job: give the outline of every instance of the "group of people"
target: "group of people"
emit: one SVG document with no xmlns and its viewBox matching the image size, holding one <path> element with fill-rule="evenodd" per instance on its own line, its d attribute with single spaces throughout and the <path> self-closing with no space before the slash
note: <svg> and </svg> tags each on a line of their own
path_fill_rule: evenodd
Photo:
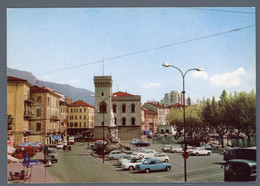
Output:
<svg viewBox="0 0 260 186">
<path fill-rule="evenodd" d="M 71 145 L 70 144 L 68 145 L 63 145 L 63 149 L 64 153 L 66 151 L 71 151 Z"/>
</svg>

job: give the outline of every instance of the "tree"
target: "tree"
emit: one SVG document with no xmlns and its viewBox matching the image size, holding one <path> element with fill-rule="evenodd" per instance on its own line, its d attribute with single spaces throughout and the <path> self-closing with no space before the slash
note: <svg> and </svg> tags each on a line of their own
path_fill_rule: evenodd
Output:
<svg viewBox="0 0 260 186">
<path fill-rule="evenodd" d="M 176 128 L 177 132 L 177 139 L 179 135 L 180 137 L 181 135 L 181 131 L 183 128 L 183 114 L 182 109 L 178 108 L 176 108 L 172 107 L 166 116 L 166 120 L 173 126 Z"/>
<path fill-rule="evenodd" d="M 7 126 L 8 130 L 12 130 L 12 129 L 14 122 L 14 118 L 11 114 L 7 114 L 8 119 L 7 122 Z"/>
</svg>

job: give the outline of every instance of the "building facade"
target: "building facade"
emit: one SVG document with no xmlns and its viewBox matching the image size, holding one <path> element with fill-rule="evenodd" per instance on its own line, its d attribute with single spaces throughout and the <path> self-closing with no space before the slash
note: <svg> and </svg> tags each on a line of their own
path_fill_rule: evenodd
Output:
<svg viewBox="0 0 260 186">
<path fill-rule="evenodd" d="M 82 134 L 86 132 L 87 132 L 88 129 L 93 129 L 94 127 L 94 107 L 91 105 L 87 103 L 82 100 L 78 100 L 78 101 L 72 103 L 68 105 L 68 119 L 67 134 L 69 135 Z"/>
<path fill-rule="evenodd" d="M 118 127 L 118 136 L 121 141 L 128 140 L 135 138 L 140 138 L 141 134 L 141 97 L 137 95 L 134 95 L 122 92 L 117 92 L 112 95 L 112 85 L 113 81 L 111 76 L 94 76 L 95 94 L 95 109 L 96 107 L 95 115 L 95 119 L 94 138 L 103 138 L 103 134 L 106 138 L 108 135 L 108 130 L 111 125 L 111 120 L 114 120 L 114 124 Z"/>
<path fill-rule="evenodd" d="M 33 101 L 31 99 L 30 93 L 30 89 L 32 86 L 28 81 L 19 78 L 8 76 L 7 79 L 7 114 L 11 115 L 13 118 L 13 124 L 12 128 L 8 133 L 8 137 L 11 142 L 12 140 L 12 144 L 15 146 L 23 142 L 28 142 L 29 140 L 28 136 L 29 132 L 29 122 L 32 117 L 33 117 L 32 106 Z"/>
<path fill-rule="evenodd" d="M 141 112 L 141 118 L 142 124 L 141 126 L 142 134 L 146 134 L 147 132 L 148 130 L 150 134 L 154 134 L 158 132 L 157 127 L 158 129 L 158 115 L 157 113 L 150 110 L 146 108 L 142 107 Z"/>
<path fill-rule="evenodd" d="M 181 103 L 182 102 L 181 97 L 182 97 L 180 93 L 177 91 L 172 91 L 169 93 L 165 93 L 164 97 L 160 102 L 162 105 L 167 106 L 177 103 Z"/>
</svg>

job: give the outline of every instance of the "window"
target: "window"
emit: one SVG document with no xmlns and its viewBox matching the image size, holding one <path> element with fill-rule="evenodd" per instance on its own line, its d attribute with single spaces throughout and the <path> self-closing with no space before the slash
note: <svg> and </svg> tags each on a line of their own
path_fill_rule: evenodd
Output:
<svg viewBox="0 0 260 186">
<path fill-rule="evenodd" d="M 84 108 L 84 112 L 87 112 L 87 110 L 88 109 Z"/>
<path fill-rule="evenodd" d="M 78 109 L 74 109 L 74 112 L 78 112 Z"/>
<path fill-rule="evenodd" d="M 104 92 L 103 93 L 102 91 L 101 96 L 104 96 Z"/>
<path fill-rule="evenodd" d="M 84 122 L 84 127 L 86 127 L 86 122 Z"/>
<path fill-rule="evenodd" d="M 122 118 L 122 125 L 125 126 L 126 124 L 126 118 L 124 118 L 126 117 Z"/>
<path fill-rule="evenodd" d="M 70 116 L 70 119 L 73 120 L 75 118 L 72 116 Z"/>
<path fill-rule="evenodd" d="M 77 120 L 77 116 L 75 116 L 75 120 Z"/>
<path fill-rule="evenodd" d="M 74 127 L 78 127 L 78 125 L 76 121 L 74 124 Z"/>
<path fill-rule="evenodd" d="M 131 104 L 131 112 L 134 113 L 135 113 L 135 104 Z"/>
<path fill-rule="evenodd" d="M 113 113 L 116 113 L 117 111 L 117 105 L 115 103 L 113 106 Z"/>
<path fill-rule="evenodd" d="M 47 103 L 49 107 L 50 103 L 50 97 L 47 98 L 48 102 L 49 103 Z"/>
<path fill-rule="evenodd" d="M 106 107 L 106 103 L 105 102 L 101 102 L 99 108 L 100 106 L 100 112 L 102 113 L 107 112 Z"/>
<path fill-rule="evenodd" d="M 80 114 L 79 119 L 82 119 L 82 116 Z"/>
<path fill-rule="evenodd" d="M 84 115 L 84 119 L 86 119 L 86 115 Z"/>
<path fill-rule="evenodd" d="M 40 96 L 37 97 L 37 102 L 42 102 L 42 97 Z"/>
<path fill-rule="evenodd" d="M 115 124 L 114 122 L 115 126 L 117 123 L 117 118 L 115 116 L 114 120 Z"/>
<path fill-rule="evenodd" d="M 82 112 L 82 109 L 80 108 L 79 112 Z"/>
<path fill-rule="evenodd" d="M 71 109 L 71 113 L 73 113 L 73 109 Z"/>
<path fill-rule="evenodd" d="M 37 109 L 36 112 L 36 116 L 39 117 L 41 116 L 41 109 Z"/>
<path fill-rule="evenodd" d="M 125 113 L 126 111 L 126 105 L 124 103 L 122 106 L 122 113 Z"/>
<path fill-rule="evenodd" d="M 81 122 L 79 122 L 79 127 L 81 127 Z"/>
<path fill-rule="evenodd" d="M 73 123 L 71 121 L 70 126 L 71 127 L 73 127 Z"/>
<path fill-rule="evenodd" d="M 133 116 L 131 120 L 132 125 L 135 125 L 135 122 L 136 120 Z"/>
<path fill-rule="evenodd" d="M 41 123 L 37 123 L 36 126 L 36 131 L 41 131 Z"/>
</svg>

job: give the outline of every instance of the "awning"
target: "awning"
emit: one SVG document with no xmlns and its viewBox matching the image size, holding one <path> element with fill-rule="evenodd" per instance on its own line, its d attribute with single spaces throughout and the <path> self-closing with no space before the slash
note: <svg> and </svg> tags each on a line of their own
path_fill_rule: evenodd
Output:
<svg viewBox="0 0 260 186">
<path fill-rule="evenodd" d="M 53 135 L 52 137 L 56 140 L 62 140 L 62 138 L 58 135 Z"/>
<path fill-rule="evenodd" d="M 13 161 L 17 163 L 19 163 L 19 159 L 15 158 L 10 155 L 7 155 L 8 160 Z"/>
<path fill-rule="evenodd" d="M 53 136 L 50 136 L 53 142 L 55 142 L 55 140 Z"/>
</svg>

